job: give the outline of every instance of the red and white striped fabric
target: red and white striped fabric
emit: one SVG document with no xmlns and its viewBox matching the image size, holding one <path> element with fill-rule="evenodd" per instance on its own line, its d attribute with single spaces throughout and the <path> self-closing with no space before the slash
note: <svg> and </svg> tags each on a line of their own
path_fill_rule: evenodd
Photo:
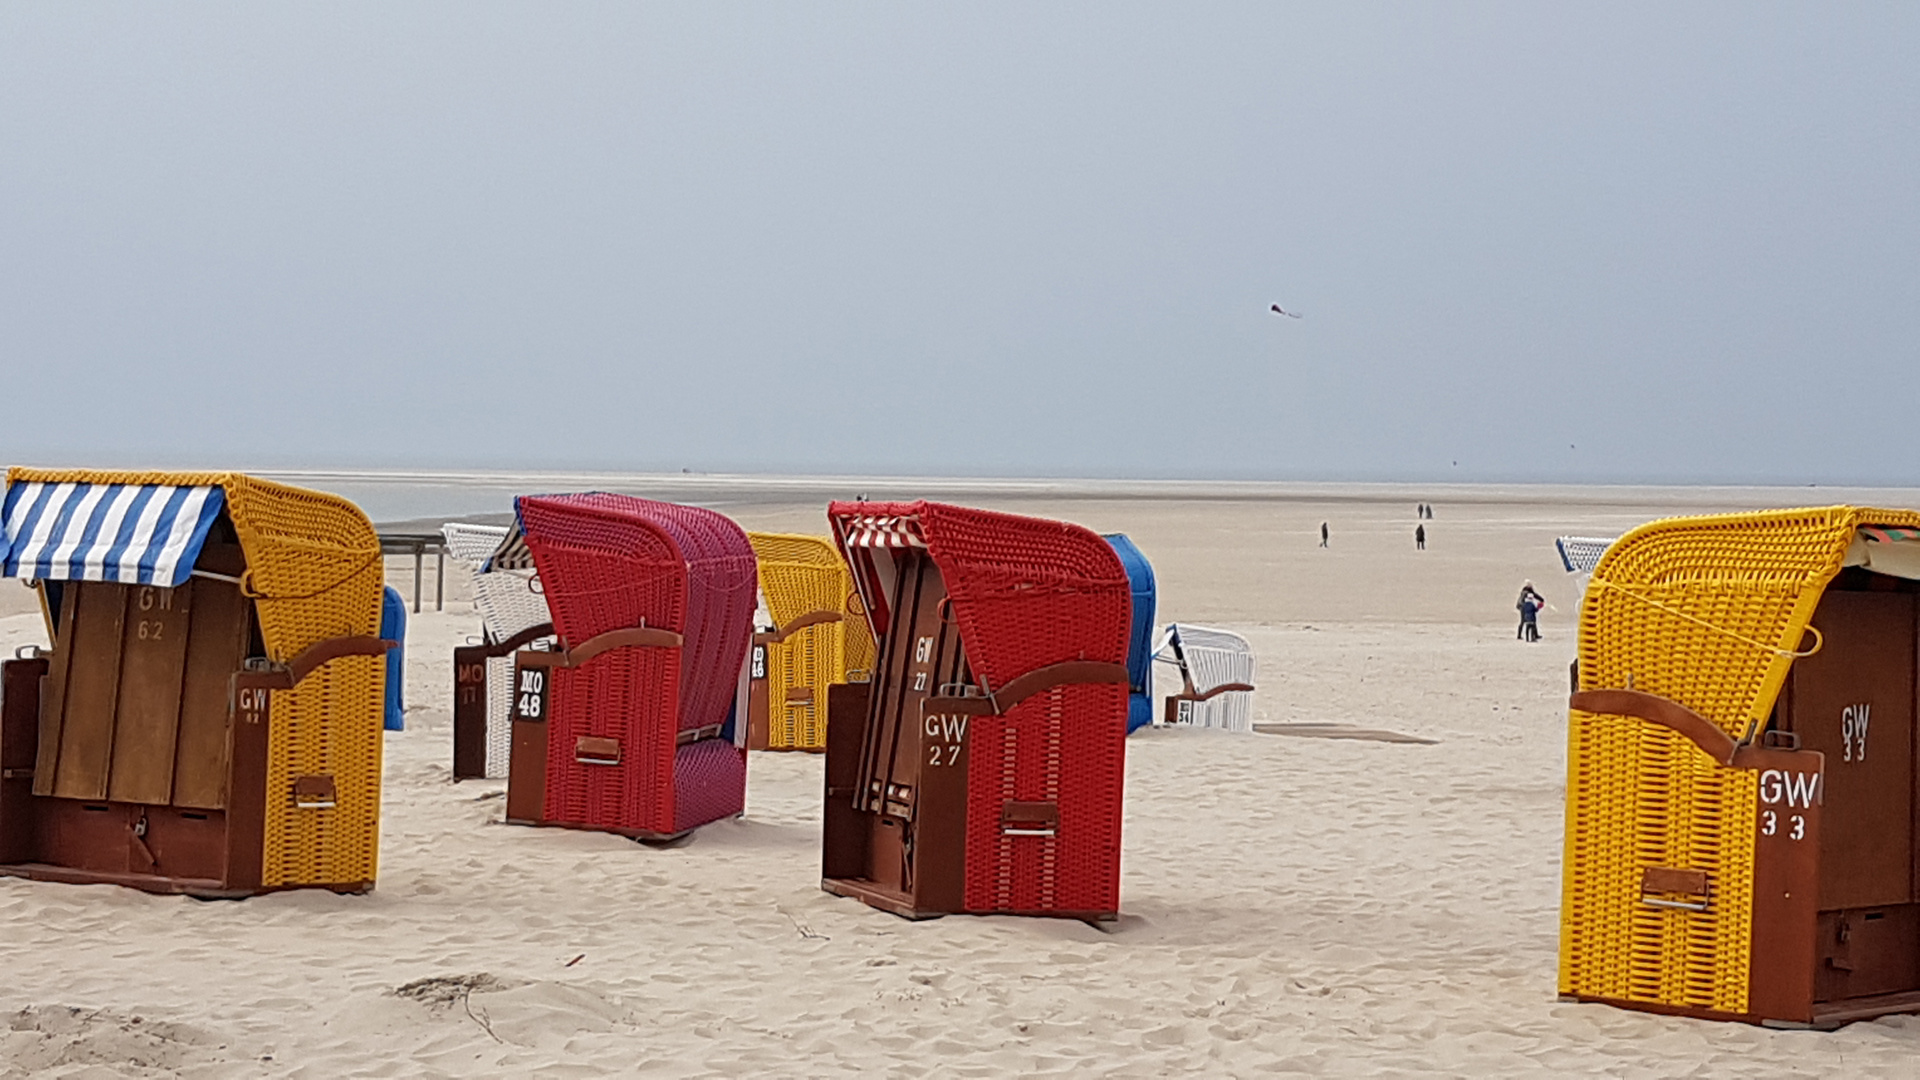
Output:
<svg viewBox="0 0 1920 1080">
<path fill-rule="evenodd" d="M 927 548 L 927 543 L 921 535 L 918 521 L 911 517 L 897 516 L 855 516 L 843 520 L 845 542 L 848 547 L 871 548 Z"/>
</svg>

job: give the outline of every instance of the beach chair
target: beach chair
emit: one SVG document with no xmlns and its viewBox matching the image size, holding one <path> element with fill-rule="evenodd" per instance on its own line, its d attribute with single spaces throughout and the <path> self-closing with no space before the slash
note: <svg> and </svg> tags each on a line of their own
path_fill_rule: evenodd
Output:
<svg viewBox="0 0 1920 1080">
<path fill-rule="evenodd" d="M 670 839 L 743 810 L 746 763 L 730 722 L 744 690 L 743 676 L 756 596 L 756 564 L 745 534 L 732 521 L 713 511 L 621 495 L 590 493 L 519 497 L 515 502 L 517 523 L 487 564 L 486 572 L 536 570 L 552 617 L 555 648 L 516 652 L 506 818 L 511 823 L 602 830 L 639 839 Z"/>
<path fill-rule="evenodd" d="M 371 888 L 376 878 L 385 678 L 381 624 L 384 569 L 377 535 L 363 513 L 344 499 L 231 473 L 165 473 L 18 469 L 8 471 L 4 501 L 4 573 L 36 585 L 52 631 L 52 648 L 8 661 L 0 675 L 0 874 L 74 883 L 115 883 L 154 892 L 228 898 L 305 885 L 352 893 Z"/>
<path fill-rule="evenodd" d="M 387 585 L 383 590 L 382 614 L 379 635 L 382 639 L 396 643 L 386 654 L 386 677 L 383 701 L 384 730 L 395 731 L 404 730 L 404 663 L 407 614 L 405 601 L 397 589 Z"/>
<path fill-rule="evenodd" d="M 1591 574 L 1608 547 L 1615 542 L 1615 538 L 1602 538 L 1563 536 L 1555 539 L 1556 550 L 1568 573 Z"/>
<path fill-rule="evenodd" d="M 828 511 L 835 538 L 850 567 L 880 649 L 872 681 L 830 688 L 822 888 L 911 919 L 954 913 L 1009 913 L 1109 920 L 1117 915 L 1128 686 L 1129 582 L 1114 549 L 1094 533 L 1074 525 L 931 503 L 833 503 Z"/>
<path fill-rule="evenodd" d="M 1152 676 L 1153 633 L 1156 595 L 1156 585 L 1151 565 L 1136 545 L 1125 534 L 1106 534 L 1102 536 L 1113 547 L 1129 578 L 1131 598 L 1131 621 L 1127 664 L 1130 683 L 1128 733 L 1151 725 L 1153 717 Z"/>
<path fill-rule="evenodd" d="M 509 528 L 454 522 L 441 526 L 448 554 L 467 565 L 472 578 L 475 607 L 483 623 L 480 643 L 456 647 L 454 655 L 453 779 L 506 778 L 511 748 L 512 656 L 519 650 L 552 637 L 551 616 L 532 569 L 488 569 L 488 561 L 508 539 Z"/>
<path fill-rule="evenodd" d="M 1181 675 L 1182 689 L 1167 698 L 1163 721 L 1168 726 L 1212 728 L 1242 733 L 1251 731 L 1254 660 L 1250 645 L 1243 636 L 1221 629 L 1176 623 L 1168 625 L 1153 651 L 1154 659 L 1175 665 Z"/>
<path fill-rule="evenodd" d="M 830 685 L 868 677 L 873 660 L 873 640 L 857 598 L 850 572 L 829 538 L 790 534 L 748 533 L 758 564 L 759 587 L 772 627 L 755 634 L 749 661 L 751 684 L 749 697 L 747 747 L 754 750 L 799 750 L 823 753 L 826 747 L 826 703 Z"/>
<path fill-rule="evenodd" d="M 1570 718 L 1559 983 L 1565 997 L 1659 1012 L 1778 1025 L 1829 1027 L 1885 1013 L 1920 1011 L 1920 884 L 1916 883 L 1915 671 L 1920 629 L 1920 513 L 1841 506 L 1663 520 L 1632 530 L 1606 551 L 1587 584 Z"/>
</svg>

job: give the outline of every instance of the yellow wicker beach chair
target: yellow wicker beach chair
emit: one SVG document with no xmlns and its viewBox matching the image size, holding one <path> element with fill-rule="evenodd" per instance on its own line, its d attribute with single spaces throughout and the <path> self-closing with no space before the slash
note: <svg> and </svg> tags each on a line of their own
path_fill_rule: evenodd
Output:
<svg viewBox="0 0 1920 1080">
<path fill-rule="evenodd" d="M 850 573 L 830 539 L 808 535 L 748 533 L 758 561 L 760 587 L 773 628 L 755 635 L 750 661 L 751 689 L 749 697 L 748 748 L 823 752 L 826 745 L 826 696 L 830 684 L 864 680 L 874 657 L 874 643 Z"/>
<path fill-rule="evenodd" d="M 379 637 L 384 570 L 378 540 L 365 515 L 344 499 L 230 473 L 161 473 L 12 469 L 3 506 L 5 574 L 35 582 L 53 630 L 51 651 L 6 663 L 0 762 L 0 873 L 71 882 L 113 882 L 153 891 L 228 897 L 303 885 L 360 892 L 376 877 L 386 647 Z"/>
<path fill-rule="evenodd" d="M 1559 990 L 1568 997 L 1663 1012 L 1782 1025 L 1833 1026 L 1863 1017 L 1920 1009 L 1920 884 L 1916 882 L 1915 666 L 1920 640 L 1920 513 L 1844 506 L 1665 520 L 1640 527 L 1610 546 L 1595 568 L 1582 608 L 1570 727 Z"/>
</svg>

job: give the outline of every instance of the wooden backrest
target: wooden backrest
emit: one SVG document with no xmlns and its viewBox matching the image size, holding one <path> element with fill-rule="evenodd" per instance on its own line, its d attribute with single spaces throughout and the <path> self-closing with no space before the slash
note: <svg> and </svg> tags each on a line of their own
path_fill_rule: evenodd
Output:
<svg viewBox="0 0 1920 1080">
<path fill-rule="evenodd" d="M 94 581 L 67 581 L 61 589 L 52 661 L 43 694 L 34 786 L 35 795 L 223 810 L 227 804 L 229 681 L 249 654 L 255 612 L 236 581 L 196 576 L 177 588 Z M 238 544 L 208 542 L 198 564 L 235 579 L 245 567 Z"/>
<path fill-rule="evenodd" d="M 923 761 L 923 754 L 941 749 L 930 742 L 923 747 L 921 703 L 951 684 L 971 684 L 972 679 L 957 625 L 952 621 L 945 579 L 924 548 L 894 551 L 896 574 L 888 601 L 893 623 L 880 642 L 880 655 L 874 675 L 855 806 L 861 809 L 910 820 L 923 765 L 952 763 Z"/>
</svg>

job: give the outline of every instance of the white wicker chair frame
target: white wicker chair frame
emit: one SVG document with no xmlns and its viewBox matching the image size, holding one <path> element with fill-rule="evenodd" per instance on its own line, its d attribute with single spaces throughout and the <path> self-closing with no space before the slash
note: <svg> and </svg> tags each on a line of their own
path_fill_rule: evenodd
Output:
<svg viewBox="0 0 1920 1080">
<path fill-rule="evenodd" d="M 1255 664 L 1250 644 L 1241 635 L 1222 629 L 1175 623 L 1165 627 L 1152 653 L 1156 661 L 1176 665 L 1182 676 L 1183 689 L 1189 683 L 1193 691 L 1203 695 L 1218 687 L 1236 683 L 1254 686 Z M 1236 732 L 1252 731 L 1251 691 L 1230 689 L 1204 700 L 1180 701 L 1174 725 L 1213 728 Z"/>
<path fill-rule="evenodd" d="M 1617 538 L 1603 538 L 1564 536 L 1556 538 L 1555 547 L 1567 572 L 1574 573 L 1591 574 L 1602 556 Z"/>
<path fill-rule="evenodd" d="M 442 528 L 449 554 L 468 564 L 472 574 L 475 608 L 481 616 L 487 642 L 503 642 L 525 630 L 552 620 L 534 572 L 518 570 L 483 572 L 482 568 L 510 533 L 506 527 L 447 522 Z M 491 657 L 487 662 L 488 707 L 486 777 L 503 778 L 507 775 L 511 742 L 512 657 Z"/>
</svg>

